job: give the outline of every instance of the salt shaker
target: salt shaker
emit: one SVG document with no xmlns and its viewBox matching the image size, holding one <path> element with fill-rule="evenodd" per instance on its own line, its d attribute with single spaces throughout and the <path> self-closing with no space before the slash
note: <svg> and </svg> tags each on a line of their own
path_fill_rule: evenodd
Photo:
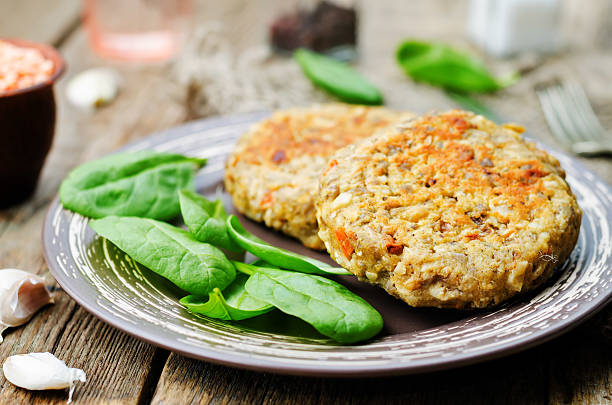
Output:
<svg viewBox="0 0 612 405">
<path fill-rule="evenodd" d="M 468 35 L 475 43 L 494 56 L 505 57 L 521 52 L 532 52 L 551 53 L 556 51 L 561 47 L 562 43 L 560 32 L 561 16 L 561 0 L 469 0 Z"/>
</svg>

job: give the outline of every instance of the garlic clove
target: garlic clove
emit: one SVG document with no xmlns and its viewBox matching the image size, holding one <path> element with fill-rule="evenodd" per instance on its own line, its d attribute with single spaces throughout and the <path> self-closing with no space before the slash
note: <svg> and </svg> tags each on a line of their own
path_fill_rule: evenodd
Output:
<svg viewBox="0 0 612 405">
<path fill-rule="evenodd" d="M 52 298 L 44 283 L 35 279 L 27 278 L 16 283 L 6 296 L 0 308 L 0 318 L 4 324 L 10 327 L 20 326 L 30 320 L 35 313 L 44 306 L 53 302 Z"/>
<path fill-rule="evenodd" d="M 54 302 L 46 286 L 43 279 L 36 275 L 21 270 L 13 269 L 4 269 L 0 271 L 0 344 L 2 341 L 2 332 L 9 327 L 14 327 L 19 326 L 27 322 L 39 309 L 48 304 Z"/>
<path fill-rule="evenodd" d="M 8 269 L 0 269 L 0 297 L 8 291 L 16 282 L 25 278 L 29 276 L 40 279 L 40 277 L 31 273 L 16 269 L 6 268 Z"/>
<path fill-rule="evenodd" d="M 116 72 L 108 68 L 95 68 L 81 72 L 71 79 L 67 86 L 66 93 L 69 100 L 72 104 L 84 110 L 88 110 L 92 111 L 113 101 L 117 95 L 119 90 L 119 78 Z"/>
<path fill-rule="evenodd" d="M 50 353 L 34 353 L 10 356 L 4 363 L 3 370 L 5 378 L 13 384 L 19 387 L 30 390 L 38 390 L 59 389 L 70 388 L 68 403 L 72 402 L 72 395 L 77 381 L 86 382 L 86 375 L 83 370 L 75 368 L 68 368 L 65 363 Z"/>
</svg>

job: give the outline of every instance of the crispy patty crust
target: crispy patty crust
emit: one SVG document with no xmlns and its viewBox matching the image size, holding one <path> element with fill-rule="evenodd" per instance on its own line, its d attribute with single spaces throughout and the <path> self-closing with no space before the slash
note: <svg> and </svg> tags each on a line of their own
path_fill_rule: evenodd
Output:
<svg viewBox="0 0 612 405">
<path fill-rule="evenodd" d="M 472 307 L 481 308 L 497 304 L 518 293 L 533 289 L 549 278 L 556 266 L 568 258 L 577 240 L 581 219 L 581 211 L 565 179 L 565 174 L 557 160 L 521 137 L 522 128 L 514 125 L 499 125 L 471 113 L 456 110 L 445 113 L 428 115 L 409 121 L 338 151 L 329 162 L 322 176 L 316 205 L 321 237 L 334 260 L 363 280 L 379 285 L 391 294 L 414 306 L 465 308 Z"/>
<path fill-rule="evenodd" d="M 317 235 L 318 228 L 313 201 L 317 194 L 319 176 L 326 165 L 330 155 L 344 146 L 369 136 L 402 118 L 410 118 L 412 114 L 395 112 L 378 107 L 353 106 L 341 104 L 326 105 L 277 112 L 270 117 L 255 125 L 242 136 L 226 163 L 225 187 L 232 196 L 234 204 L 239 211 L 251 218 L 299 239 L 305 246 L 315 249 L 324 249 L 324 245 Z"/>
</svg>

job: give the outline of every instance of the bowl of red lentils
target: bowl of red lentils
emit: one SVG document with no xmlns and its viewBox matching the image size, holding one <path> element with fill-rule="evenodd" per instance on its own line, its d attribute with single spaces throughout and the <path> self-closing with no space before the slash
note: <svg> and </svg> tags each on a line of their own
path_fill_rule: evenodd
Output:
<svg viewBox="0 0 612 405">
<path fill-rule="evenodd" d="M 53 47 L 23 40 L 11 39 L 0 39 L 0 209 L 15 205 L 29 198 L 35 190 L 39 176 L 52 143 L 55 128 L 56 108 L 53 85 L 65 70 L 65 63 L 59 54 Z"/>
</svg>

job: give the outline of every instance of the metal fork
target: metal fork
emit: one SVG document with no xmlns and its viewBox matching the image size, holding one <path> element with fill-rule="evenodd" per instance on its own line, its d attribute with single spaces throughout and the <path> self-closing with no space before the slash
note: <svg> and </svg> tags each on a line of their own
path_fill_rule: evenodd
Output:
<svg viewBox="0 0 612 405">
<path fill-rule="evenodd" d="M 574 81 L 556 82 L 536 87 L 537 94 L 547 121 L 552 133 L 558 140 L 574 153 L 585 156 L 602 155 L 612 155 L 612 134 L 603 127 L 595 114 L 583 89 L 579 83 Z"/>
</svg>

